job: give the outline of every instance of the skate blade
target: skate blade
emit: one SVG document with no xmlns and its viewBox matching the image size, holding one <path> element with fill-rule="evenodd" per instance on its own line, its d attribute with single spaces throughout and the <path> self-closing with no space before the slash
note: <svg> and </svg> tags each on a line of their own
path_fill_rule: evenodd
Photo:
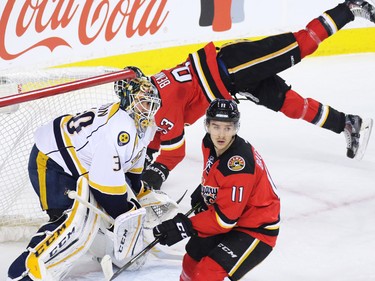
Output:
<svg viewBox="0 0 375 281">
<path fill-rule="evenodd" d="M 373 124 L 373 120 L 370 118 L 366 119 L 363 119 L 362 125 L 361 127 L 360 134 L 359 145 L 357 153 L 354 158 L 357 160 L 361 160 L 363 157 L 366 151 L 367 147 L 370 137 L 372 129 Z"/>
</svg>

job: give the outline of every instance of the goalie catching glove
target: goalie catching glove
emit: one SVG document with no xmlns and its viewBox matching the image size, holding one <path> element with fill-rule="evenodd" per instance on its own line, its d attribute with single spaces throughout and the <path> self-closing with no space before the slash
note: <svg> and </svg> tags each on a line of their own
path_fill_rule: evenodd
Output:
<svg viewBox="0 0 375 281">
<path fill-rule="evenodd" d="M 155 162 L 146 167 L 146 168 L 143 173 L 142 178 L 143 181 L 148 183 L 152 188 L 156 190 L 160 190 L 161 186 L 163 183 L 167 178 L 169 174 L 169 169 L 164 165 L 160 163 L 156 162 Z"/>
<path fill-rule="evenodd" d="M 173 200 L 165 193 L 159 190 L 154 190 L 148 186 L 147 182 L 142 182 L 142 187 L 141 191 L 137 195 L 137 199 L 139 203 L 142 207 L 146 208 L 147 211 L 144 226 L 147 229 L 152 229 L 155 225 L 159 224 L 163 221 L 174 217 L 178 212 L 178 204 Z"/>
<path fill-rule="evenodd" d="M 189 218 L 181 213 L 179 213 L 172 219 L 165 221 L 153 228 L 153 233 L 154 237 L 159 239 L 159 244 L 166 245 L 170 246 L 184 239 L 197 234 L 193 227 L 191 222 Z"/>
</svg>

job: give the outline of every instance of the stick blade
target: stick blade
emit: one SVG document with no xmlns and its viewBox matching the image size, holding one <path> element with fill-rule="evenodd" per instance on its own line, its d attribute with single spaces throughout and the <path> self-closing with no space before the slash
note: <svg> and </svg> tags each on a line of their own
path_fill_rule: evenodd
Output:
<svg viewBox="0 0 375 281">
<path fill-rule="evenodd" d="M 102 268 L 104 275 L 106 281 L 112 280 L 111 279 L 114 273 L 113 272 L 112 261 L 110 256 L 109 255 L 105 255 L 102 259 L 100 263 Z"/>
</svg>

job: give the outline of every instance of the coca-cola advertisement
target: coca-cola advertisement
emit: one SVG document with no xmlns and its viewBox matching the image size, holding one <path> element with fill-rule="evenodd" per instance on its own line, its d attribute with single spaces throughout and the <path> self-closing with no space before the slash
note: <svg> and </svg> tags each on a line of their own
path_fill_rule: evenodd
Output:
<svg viewBox="0 0 375 281">
<path fill-rule="evenodd" d="M 144 51 L 205 42 L 267 35 L 300 28 L 307 19 L 317 15 L 324 6 L 330 7 L 332 0 L 325 3 L 303 4 L 290 0 L 279 1 L 273 0 L 267 1 L 267 7 L 258 1 L 230 0 L 194 0 L 190 1 L 174 0 L 18 0 L 8 0 L 0 2 L 0 70 L 54 66 L 114 55 L 134 53 Z M 307 9 L 305 5 L 312 5 L 314 9 Z"/>
</svg>

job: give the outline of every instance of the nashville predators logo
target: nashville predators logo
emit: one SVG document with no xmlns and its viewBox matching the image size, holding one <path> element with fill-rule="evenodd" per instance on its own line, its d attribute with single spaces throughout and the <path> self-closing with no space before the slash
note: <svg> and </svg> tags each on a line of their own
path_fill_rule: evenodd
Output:
<svg viewBox="0 0 375 281">
<path fill-rule="evenodd" d="M 127 144 L 130 140 L 130 136 L 127 132 L 123 131 L 119 133 L 118 138 L 118 144 L 119 146 L 123 146 Z"/>
<path fill-rule="evenodd" d="M 227 165 L 230 170 L 235 171 L 241 171 L 245 166 L 245 160 L 240 156 L 232 156 L 228 161 Z"/>
</svg>

